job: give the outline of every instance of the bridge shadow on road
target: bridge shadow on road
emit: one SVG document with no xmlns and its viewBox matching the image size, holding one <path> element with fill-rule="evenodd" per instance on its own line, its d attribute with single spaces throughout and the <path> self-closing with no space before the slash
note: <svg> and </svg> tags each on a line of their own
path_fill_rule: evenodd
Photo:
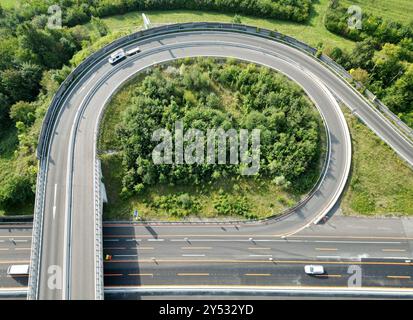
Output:
<svg viewBox="0 0 413 320">
<path fill-rule="evenodd" d="M 120 227 L 104 226 L 103 230 L 104 242 L 104 284 L 105 288 L 133 286 L 142 286 L 142 273 L 139 261 L 140 259 L 140 252 L 139 248 L 141 245 L 135 233 L 135 227 L 126 225 Z"/>
</svg>

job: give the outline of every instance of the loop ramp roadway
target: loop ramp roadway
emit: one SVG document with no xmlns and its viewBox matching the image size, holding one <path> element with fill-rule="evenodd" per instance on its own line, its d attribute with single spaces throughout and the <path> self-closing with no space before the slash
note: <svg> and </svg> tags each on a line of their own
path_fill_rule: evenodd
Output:
<svg viewBox="0 0 413 320">
<path fill-rule="evenodd" d="M 299 84 L 313 101 L 319 110 L 326 126 L 329 146 L 325 169 L 317 188 L 306 202 L 281 219 L 242 225 L 230 232 L 243 232 L 247 229 L 249 234 L 270 234 L 274 236 L 290 235 L 306 227 L 328 212 L 336 203 L 347 181 L 351 163 L 351 142 L 348 128 L 335 96 L 342 101 L 361 118 L 408 162 L 413 164 L 413 147 L 392 126 L 375 111 L 345 82 L 316 59 L 288 45 L 254 35 L 228 31 L 209 30 L 156 35 L 127 45 L 125 51 L 139 45 L 142 52 L 125 60 L 114 66 L 110 65 L 107 60 L 109 53 L 100 60 L 77 80 L 76 84 L 70 87 L 55 125 L 48 152 L 42 235 L 38 295 L 38 299 L 96 299 L 95 206 L 96 196 L 94 182 L 96 159 L 96 137 L 103 110 L 113 94 L 129 79 L 141 71 L 153 65 L 180 58 L 204 56 L 231 57 L 267 66 L 284 74 Z M 203 234 L 204 226 L 195 224 L 184 227 L 175 225 L 164 225 L 156 232 L 185 232 L 189 234 Z M 57 288 L 50 284 L 50 269 L 54 265 L 62 268 L 62 286 Z M 142 232 L 147 232 L 148 226 L 142 225 Z M 209 233 L 214 232 L 213 228 L 207 228 Z"/>
</svg>

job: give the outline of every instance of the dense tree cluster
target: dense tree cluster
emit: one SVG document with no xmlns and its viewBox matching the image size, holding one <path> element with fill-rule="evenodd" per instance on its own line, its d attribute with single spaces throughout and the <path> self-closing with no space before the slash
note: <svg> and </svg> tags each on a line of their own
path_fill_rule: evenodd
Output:
<svg viewBox="0 0 413 320">
<path fill-rule="evenodd" d="M 301 22 L 308 19 L 311 6 L 311 0 L 58 0 L 32 0 L 27 5 L 22 6 L 20 15 L 27 18 L 32 16 L 46 13 L 49 5 L 59 4 L 63 10 L 63 22 L 68 26 L 72 26 L 87 22 L 93 17 L 104 17 L 139 10 L 167 10 L 178 9 L 201 10 L 212 10 L 221 12 L 238 13 L 268 17 Z"/>
<path fill-rule="evenodd" d="M 46 28 L 46 21 L 41 21 L 35 19 L 28 21 L 24 21 L 13 11 L 4 11 L 0 17 L 0 54 L 2 58 L 0 62 L 0 120 L 4 126 L 8 118 L 10 109 L 13 104 L 20 101 L 34 101 L 40 90 L 43 72 L 52 69 L 60 69 L 68 62 L 75 52 L 81 48 L 80 41 L 73 32 L 66 29 L 50 29 Z"/>
<path fill-rule="evenodd" d="M 270 179 L 277 185 L 288 186 L 295 181 L 317 162 L 319 146 L 319 124 L 316 111 L 299 87 L 280 74 L 266 68 L 230 60 L 226 62 L 213 59 L 186 59 L 174 63 L 168 67 L 162 66 L 154 68 L 139 84 L 133 91 L 132 103 L 124 110 L 121 122 L 117 130 L 123 156 L 124 175 L 123 180 L 123 195 L 127 196 L 142 192 L 146 187 L 158 184 L 177 185 L 200 185 L 223 179 L 232 179 L 236 181 L 241 178 L 240 172 L 242 165 L 220 164 L 154 164 L 151 153 L 159 142 L 152 141 L 153 132 L 161 127 L 173 132 L 176 120 L 183 120 L 184 132 L 189 128 L 195 128 L 205 132 L 209 129 L 218 128 L 239 130 L 246 129 L 250 132 L 254 129 L 260 129 L 261 148 L 259 173 L 250 179 Z M 236 207 L 222 199 L 217 207 L 221 211 L 241 211 L 247 213 L 246 206 Z M 229 153 L 230 143 L 226 145 Z"/>
<path fill-rule="evenodd" d="M 353 40 L 358 41 L 371 37 L 381 43 L 397 43 L 405 38 L 413 38 L 413 22 L 409 25 L 404 25 L 395 21 L 390 21 L 366 12 L 362 12 L 361 29 L 355 28 L 349 28 L 348 19 L 354 15 L 354 13 L 348 13 L 348 8 L 341 5 L 339 0 L 332 0 L 325 15 L 324 22 L 326 28 L 332 32 Z"/>
<path fill-rule="evenodd" d="M 349 16 L 344 8 L 336 1 L 332 1 L 325 18 L 325 25 L 331 31 L 351 39 L 359 41 L 351 52 L 347 52 L 338 48 L 325 48 L 324 52 L 349 71 L 353 78 L 375 93 L 386 105 L 411 127 L 413 127 L 413 24 L 406 26 L 396 22 L 386 20 L 367 13 L 363 13 L 362 30 L 348 28 L 347 20 Z"/>
<path fill-rule="evenodd" d="M 50 102 L 51 97 L 61 83 L 67 76 L 72 68 L 68 66 L 72 57 L 82 46 L 82 42 L 89 39 L 89 35 L 79 29 L 74 28 L 50 29 L 46 27 L 48 19 L 44 13 L 44 1 L 34 1 L 15 10 L 0 10 L 0 132 L 3 140 L 5 135 L 14 141 L 15 150 L 11 150 L 6 141 L 2 140 L 0 150 L 2 158 L 6 152 L 10 157 L 12 165 L 7 172 L 1 172 L 0 197 L 0 209 L 26 203 L 33 199 L 37 165 L 35 157 L 35 150 L 40 126 L 45 112 Z M 96 29 L 99 22 L 94 22 Z"/>
</svg>

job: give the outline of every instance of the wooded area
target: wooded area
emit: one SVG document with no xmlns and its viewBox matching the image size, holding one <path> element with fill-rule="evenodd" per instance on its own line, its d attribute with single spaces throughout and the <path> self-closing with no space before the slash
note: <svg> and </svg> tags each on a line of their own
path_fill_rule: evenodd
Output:
<svg viewBox="0 0 413 320">
<path fill-rule="evenodd" d="M 124 110 L 121 123 L 118 127 L 116 140 L 120 141 L 120 150 L 123 157 L 123 183 L 122 196 L 127 197 L 145 192 L 146 187 L 161 184 L 172 186 L 187 185 L 198 186 L 212 184 L 223 179 L 235 182 L 241 178 L 240 169 L 242 165 L 196 164 L 153 164 L 152 153 L 158 142 L 152 140 L 153 132 L 160 128 L 173 130 L 176 120 L 183 120 L 184 129 L 193 128 L 205 131 L 211 128 L 261 130 L 261 156 L 259 173 L 246 179 L 270 181 L 276 185 L 303 191 L 309 188 L 314 180 L 304 184 L 296 185 L 297 180 L 311 168 L 318 165 L 320 140 L 319 133 L 319 120 L 316 109 L 298 86 L 283 76 L 267 68 L 238 62 L 230 59 L 229 62 L 201 58 L 196 60 L 187 59 L 175 62 L 171 66 L 154 68 L 133 90 L 131 104 Z M 228 203 L 234 199 L 221 198 L 217 204 L 217 209 L 225 213 L 221 203 L 226 203 L 232 208 L 231 212 L 245 212 L 236 205 L 231 207 Z M 226 147 L 229 154 L 230 143 Z M 242 204 L 239 198 L 235 203 Z"/>
<path fill-rule="evenodd" d="M 348 23 L 349 14 L 346 7 L 341 6 L 339 1 L 335 0 L 331 2 L 325 17 L 325 25 L 328 30 L 347 38 L 358 41 L 355 48 L 352 52 L 347 52 L 337 47 L 333 48 L 324 48 L 324 52 L 348 70 L 355 80 L 360 82 L 371 91 L 405 122 L 413 128 L 413 21 L 408 25 L 404 25 L 398 22 L 387 20 L 362 11 L 361 29 L 349 28 Z"/>
</svg>

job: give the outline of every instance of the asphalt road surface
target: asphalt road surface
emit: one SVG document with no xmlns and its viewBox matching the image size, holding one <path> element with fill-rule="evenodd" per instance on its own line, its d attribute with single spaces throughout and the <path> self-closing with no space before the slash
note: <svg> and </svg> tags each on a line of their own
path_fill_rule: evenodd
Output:
<svg viewBox="0 0 413 320">
<path fill-rule="evenodd" d="M 413 288 L 413 265 L 410 261 L 413 255 L 412 219 L 370 219 L 343 217 L 338 216 L 331 219 L 327 224 L 304 230 L 296 235 L 284 239 L 268 234 L 253 234 L 247 226 L 235 226 L 211 227 L 199 226 L 191 227 L 193 234 L 186 233 L 184 226 L 172 229 L 164 226 L 151 227 L 110 224 L 104 225 L 104 254 L 111 257 L 105 261 L 105 287 L 140 288 L 166 288 L 223 286 L 231 288 L 254 286 L 270 287 L 314 287 L 339 288 L 348 287 L 350 278 L 354 273 L 354 266 L 360 270 L 361 280 L 358 284 L 365 288 Z M 304 268 L 306 264 L 319 264 L 324 266 L 326 274 L 318 276 L 305 275 Z M 136 297 L 133 293 L 124 297 Z"/>
<path fill-rule="evenodd" d="M 113 262 L 107 265 L 105 273 L 105 287 L 116 286 L 160 286 L 164 287 L 177 286 L 190 286 L 199 287 L 216 285 L 223 286 L 295 286 L 299 287 L 308 286 L 314 286 L 347 287 L 349 279 L 353 272 L 350 266 L 361 265 L 362 285 L 366 287 L 395 287 L 412 288 L 413 283 L 411 270 L 412 266 L 398 260 L 379 260 L 361 259 L 356 265 L 354 261 L 326 260 L 278 260 L 270 262 L 260 258 L 240 260 L 222 259 L 218 262 L 207 262 L 214 259 L 219 260 L 211 256 L 211 259 L 180 259 L 181 261 L 172 263 L 165 259 L 160 262 L 143 263 L 138 267 L 133 267 L 128 263 L 117 263 Z M 304 273 L 304 264 L 322 264 L 327 272 L 322 275 L 309 276 Z"/>
<path fill-rule="evenodd" d="M 21 288 L 27 288 L 28 276 L 14 276 L 14 277 L 7 275 L 7 270 L 10 265 L 15 264 L 30 264 L 31 237 L 32 231 L 30 224 L 18 226 L 10 225 L 0 225 L 0 289 Z"/>
</svg>

